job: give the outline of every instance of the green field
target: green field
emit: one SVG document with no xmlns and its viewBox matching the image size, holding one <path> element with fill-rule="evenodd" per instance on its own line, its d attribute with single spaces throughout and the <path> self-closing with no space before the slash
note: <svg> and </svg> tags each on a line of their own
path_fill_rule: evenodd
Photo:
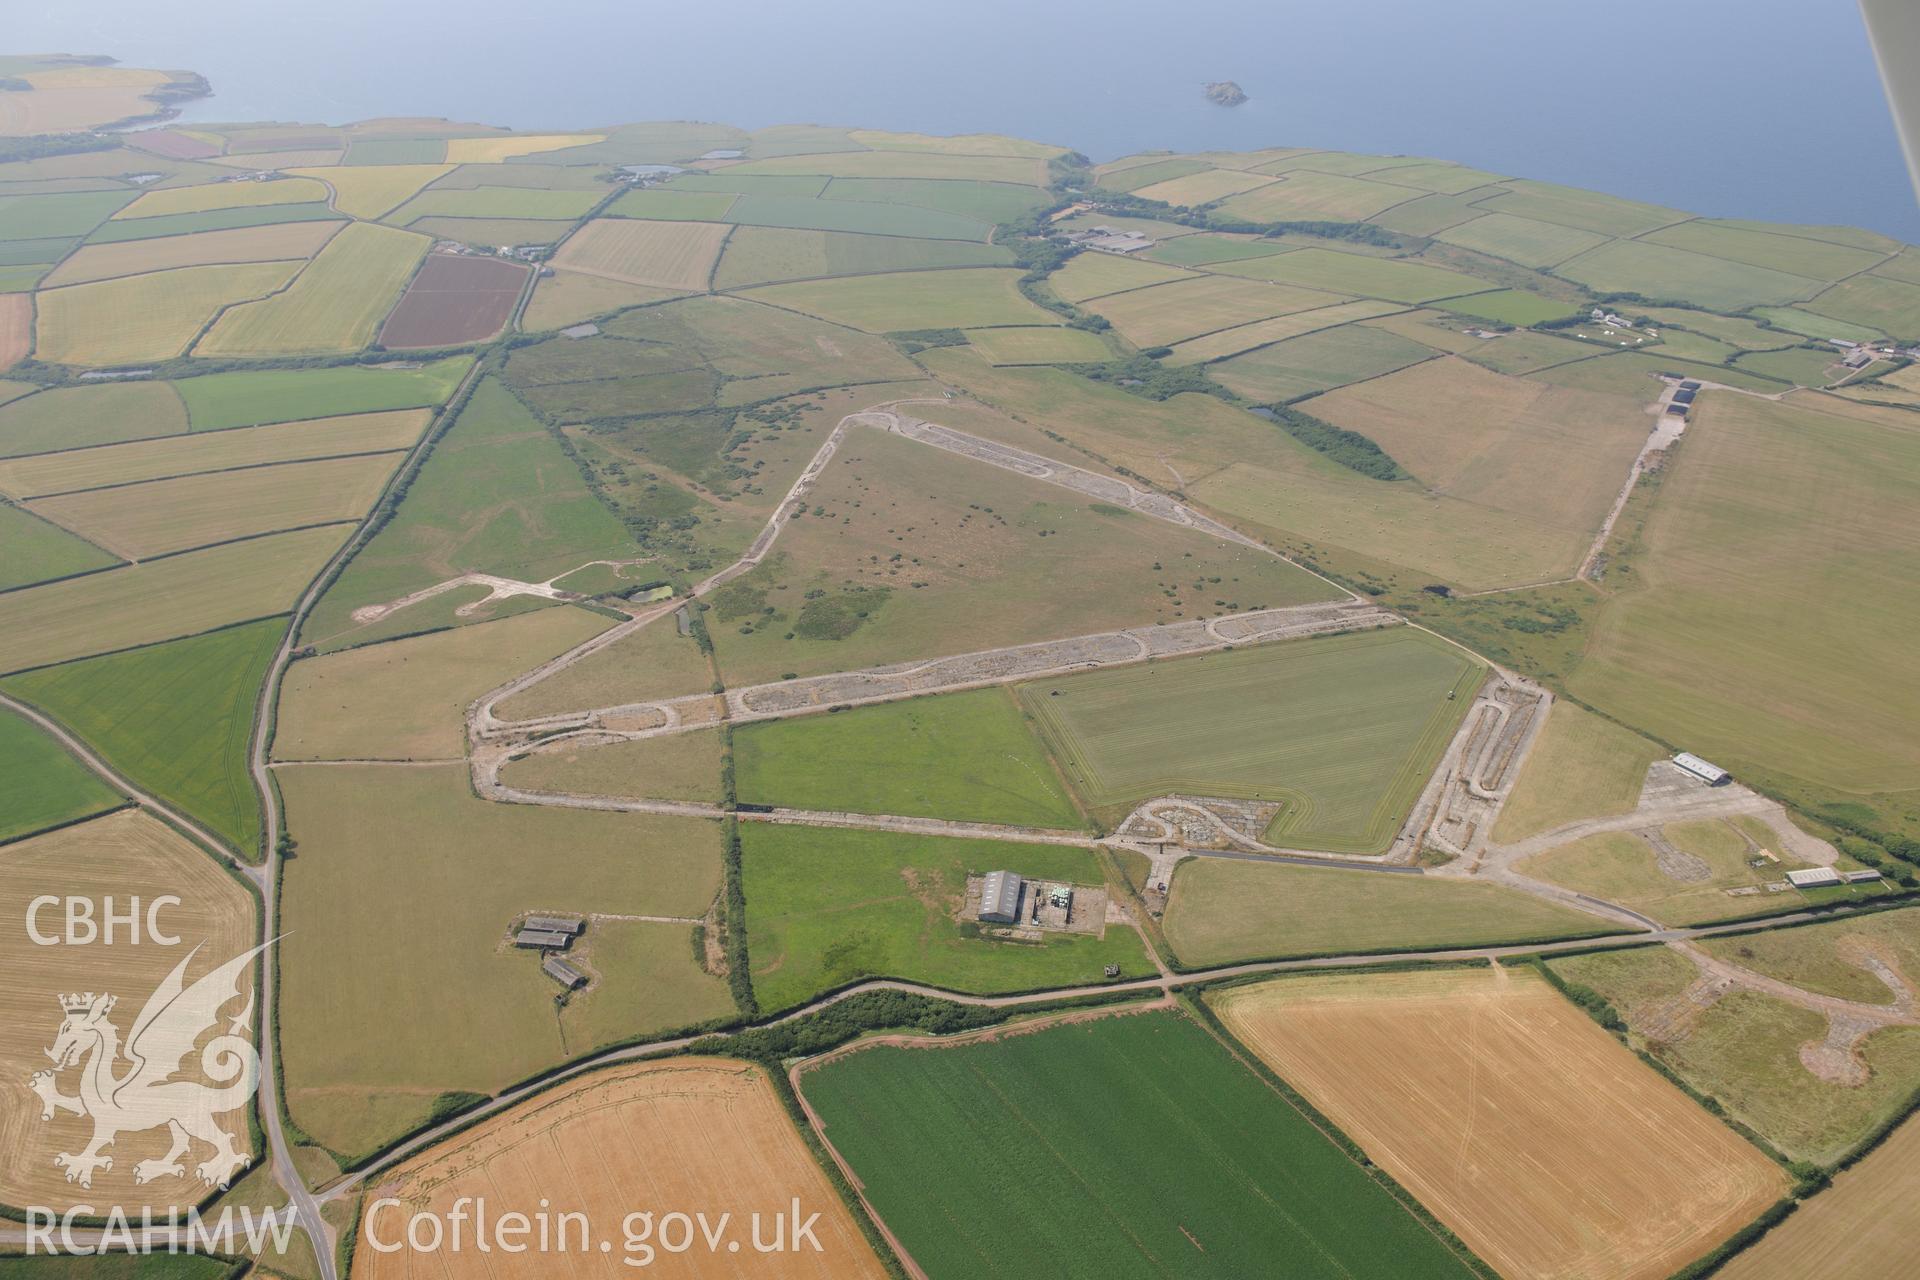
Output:
<svg viewBox="0 0 1920 1280">
<path fill-rule="evenodd" d="M 284 612 L 346 538 L 347 528 L 335 525 L 258 537 L 0 594 L 0 668 L 16 672 L 206 631 Z"/>
<path fill-rule="evenodd" d="M 816 199 L 794 196 L 749 194 L 737 197 L 726 211 L 723 220 L 744 225 L 967 241 L 985 241 L 991 223 L 951 212 L 904 203 L 865 202 L 848 199 Z M 615 213 L 623 212 L 620 205 L 615 205 Z"/>
<path fill-rule="evenodd" d="M 1584 190 L 1533 181 L 1502 181 L 1508 191 L 1478 202 L 1481 208 L 1595 232 L 1606 236 L 1633 236 L 1688 217 L 1682 212 Z"/>
<path fill-rule="evenodd" d="M 119 557 L 12 503 L 0 501 L 0 544 L 6 547 L 6 557 L 0 564 L 0 591 L 119 564 Z"/>
<path fill-rule="evenodd" d="M 1574 305 L 1519 289 L 1502 289 L 1449 300 L 1435 304 L 1447 311 L 1516 327 L 1524 327 L 1565 316 L 1577 309 Z"/>
<path fill-rule="evenodd" d="M 1920 338 L 1920 286 L 1871 274 L 1852 277 L 1834 286 L 1804 305 L 1806 310 L 1860 326 L 1869 326 L 1905 342 Z"/>
<path fill-rule="evenodd" d="M 1282 341 L 1232 358 L 1211 367 L 1210 372 L 1218 380 L 1248 399 L 1263 403 L 1289 401 L 1390 372 L 1437 354 L 1430 348 L 1387 331 L 1351 324 Z"/>
<path fill-rule="evenodd" d="M 290 222 L 339 220 L 341 215 L 323 203 L 251 206 L 105 222 L 86 241 L 90 244 L 102 244 Z"/>
<path fill-rule="evenodd" d="M 1788 1157 L 1827 1165 L 1843 1157 L 1883 1123 L 1904 1111 L 1920 1081 L 1920 1028 L 1896 1027 L 1875 1032 L 1863 1041 L 1861 1057 L 1870 1074 L 1862 1084 L 1831 1083 L 1809 1072 L 1801 1058 L 1801 1045 L 1826 1037 L 1828 1018 L 1798 1005 L 1748 990 L 1732 991 L 1696 1015 L 1673 1016 L 1683 993 L 1700 972 L 1687 958 L 1666 948 L 1654 947 L 1552 960 L 1549 967 L 1563 979 L 1599 993 L 1627 1021 L 1631 1041 L 1692 1088 L 1713 1098 L 1733 1119 L 1747 1125 Z M 1744 963 L 1735 946 L 1734 963 Z"/>
<path fill-rule="evenodd" d="M 1175 1012 L 1110 1016 L 958 1046 L 866 1048 L 805 1073 L 801 1088 L 877 1214 L 929 1276 L 1236 1277 L 1283 1273 L 1290 1279 L 1467 1277 L 1477 1273 L 1316 1125 L 1198 1024 Z"/>
<path fill-rule="evenodd" d="M 1269 958 L 1485 946 L 1617 932 L 1617 927 L 1605 919 L 1559 906 L 1525 892 L 1490 883 L 1333 867 L 1309 867 L 1201 857 L 1180 864 L 1162 926 L 1169 946 L 1184 965 L 1203 967 Z"/>
<path fill-rule="evenodd" d="M 1196 278 L 1193 273 L 1177 267 L 1109 253 L 1086 251 L 1075 255 L 1065 265 L 1048 276 L 1048 284 L 1060 298 L 1076 304 L 1107 295 L 1167 282 Z M 1171 245 L 1188 243 L 1183 239 L 1167 242 Z"/>
<path fill-rule="evenodd" d="M 1029 301 L 1016 289 L 1018 270 L 978 268 L 943 271 L 933 274 L 913 272 L 872 275 L 840 280 L 772 285 L 747 291 L 743 296 L 872 333 L 930 329 L 1059 324 L 1060 319 Z"/>
<path fill-rule="evenodd" d="M 1017 704 L 1004 689 L 984 689 L 776 721 L 745 724 L 735 731 L 735 760 L 742 800 L 797 808 L 908 815 L 1042 827 L 1076 828 L 1082 821 L 1046 755 L 1027 728 Z"/>
<path fill-rule="evenodd" d="M 1837 280 L 1876 267 L 1887 255 L 1873 250 L 1836 244 L 1780 229 L 1780 233 L 1707 220 L 1693 220 L 1647 234 L 1646 240 L 1736 262 L 1824 280 Z"/>
<path fill-rule="evenodd" d="M 1035 326 L 978 329 L 968 332 L 969 344 L 995 365 L 1023 365 L 1102 362 L 1113 358 L 1114 352 L 1098 335 L 1079 329 Z"/>
<path fill-rule="evenodd" d="M 481 571 L 540 582 L 595 559 L 632 558 L 634 543 L 615 517 L 588 491 L 578 468 L 556 440 L 497 380 L 478 387 L 458 420 L 440 440 L 414 480 L 398 513 L 352 560 L 306 621 L 302 639 L 328 647 L 356 642 L 350 611 L 364 605 L 382 603 L 466 572 Z"/>
<path fill-rule="evenodd" d="M 24 240 L 84 234 L 129 202 L 134 196 L 123 190 L 97 192 L 72 192 L 31 195 L 0 195 L 0 241 Z"/>
<path fill-rule="evenodd" d="M 255 855 L 260 835 L 258 801 L 246 763 L 254 711 L 271 657 L 285 630 L 285 618 L 271 618 L 173 641 L 40 670 L 0 680 L 0 688 L 60 721 L 134 784 L 157 795 L 204 824 L 250 859 Z"/>
<path fill-rule="evenodd" d="M 1766 377 L 1777 378 L 1801 387 L 1823 387 L 1846 376 L 1849 371 L 1839 366 L 1840 353 L 1823 344 L 1820 348 L 1795 347 L 1782 350 L 1746 353 L 1735 358 L 1734 367 Z"/>
<path fill-rule="evenodd" d="M 1466 352 L 1464 358 L 1496 372 L 1517 376 L 1557 365 L 1594 357 L 1596 353 L 1592 346 L 1542 333 L 1517 330 L 1480 344 Z"/>
<path fill-rule="evenodd" d="M 737 198 L 735 194 L 722 192 L 682 191 L 670 189 L 644 189 L 629 192 L 618 198 L 605 212 L 605 216 L 663 220 L 720 221 Z"/>
<path fill-rule="evenodd" d="M 1437 232 L 1435 239 L 1535 268 L 1546 268 L 1607 242 L 1608 237 L 1591 232 L 1497 212 L 1493 212 Z"/>
<path fill-rule="evenodd" d="M 121 797 L 48 734 L 12 710 L 0 708 L 0 843 L 99 813 L 121 803 Z"/>
<path fill-rule="evenodd" d="M 1822 339 L 1840 338 L 1852 341 L 1868 341 L 1885 336 L 1884 331 L 1866 324 L 1856 324 L 1813 313 L 1801 308 L 1783 307 L 1755 308 L 1751 314 L 1770 323 L 1778 330 L 1784 330 L 1783 342 L 1791 335 L 1797 334 Z"/>
<path fill-rule="evenodd" d="M 286 289 L 271 297 L 229 308 L 195 345 L 195 354 L 206 356 L 296 355 L 360 350 L 369 343 L 379 322 L 397 299 L 430 245 L 428 238 L 368 223 L 354 223 L 333 237 Z"/>
<path fill-rule="evenodd" d="M 417 195 L 386 216 L 386 220 L 403 227 L 420 218 L 438 217 L 521 220 L 569 220 L 585 216 L 605 195 L 600 191 L 539 190 L 516 187 L 481 186 L 467 189 L 432 189 Z"/>
<path fill-rule="evenodd" d="M 1194 235 L 1160 243 L 1143 254 L 1152 261 L 1181 266 L 1200 266 L 1246 258 L 1267 256 L 1289 248 L 1278 240 L 1220 235 Z"/>
<path fill-rule="evenodd" d="M 968 874 L 1003 869 L 1048 882 L 1099 887 L 1104 879 L 1099 859 L 1087 849 L 748 822 L 740 825 L 754 988 L 762 1010 L 788 1009 L 820 993 L 869 977 L 893 977 L 971 993 L 1007 992 L 1100 982 L 1105 965 L 1118 964 L 1126 977 L 1144 976 L 1152 971 L 1139 934 L 1124 925 L 1108 924 L 1103 937 L 1048 932 L 1040 942 L 991 937 L 962 913 Z"/>
<path fill-rule="evenodd" d="M 832 178 L 823 195 L 828 200 L 905 204 L 939 210 L 993 224 L 1013 221 L 1046 203 L 1044 197 L 1029 186 L 1000 183 L 906 178 Z"/>
<path fill-rule="evenodd" d="M 1468 705 L 1485 669 L 1456 649 L 1408 628 L 1296 641 L 1039 681 L 1020 686 L 1020 696 L 1086 805 L 1115 817 L 1145 799 L 1174 792 L 1271 800 L 1283 806 L 1266 835 L 1270 841 L 1340 852 L 1377 853 L 1386 847 Z"/>
<path fill-rule="evenodd" d="M 1003 248 L 961 241 L 926 240 L 836 232 L 741 226 L 730 235 L 712 281 L 716 290 L 736 289 L 755 284 L 846 275 L 869 274 L 934 268 L 1008 265 L 1012 255 Z"/>
<path fill-rule="evenodd" d="M 1632 292 L 1651 299 L 1683 301 L 1711 309 L 1738 310 L 1759 304 L 1782 303 L 1810 297 L 1823 286 L 1819 280 L 1762 267 L 1738 264 L 1673 247 L 1642 241 L 1616 241 L 1558 265 L 1556 274 L 1601 292 Z"/>
<path fill-rule="evenodd" d="M 171 384 L 187 408 L 193 431 L 206 431 L 378 411 L 434 406 L 446 400 L 472 365 L 471 356 L 453 356 L 413 369 L 385 369 L 357 366 L 279 371 L 236 371 L 183 379 Z"/>
<path fill-rule="evenodd" d="M 643 968 L 623 962 L 590 999 L 616 998 L 617 1007 L 585 1036 L 562 1031 L 538 958 L 506 944 L 516 918 L 532 911 L 701 917 L 720 886 L 719 824 L 696 820 L 487 803 L 471 795 L 464 766 L 288 766 L 276 771 L 298 853 L 283 878 L 280 1031 L 289 1110 L 300 1127 L 338 1153 L 363 1153 L 422 1123 L 441 1090 L 493 1091 L 613 1037 L 674 1028 L 712 1016 L 713 980 L 697 965 L 684 933 Z M 580 941 L 596 947 L 607 922 L 595 921 Z"/>
<path fill-rule="evenodd" d="M 1420 303 L 1440 298 L 1491 290 L 1487 282 L 1443 268 L 1409 260 L 1373 257 L 1319 248 L 1307 248 L 1291 252 L 1218 265 L 1214 269 L 1228 274 L 1275 281 L 1340 293 L 1408 303 Z"/>
</svg>

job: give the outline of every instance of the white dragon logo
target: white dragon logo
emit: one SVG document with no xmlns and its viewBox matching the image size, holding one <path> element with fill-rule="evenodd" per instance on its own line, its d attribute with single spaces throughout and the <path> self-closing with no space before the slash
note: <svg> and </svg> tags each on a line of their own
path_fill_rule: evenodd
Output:
<svg viewBox="0 0 1920 1280">
<path fill-rule="evenodd" d="M 172 1145 L 162 1158 L 142 1160 L 133 1168 L 136 1184 L 185 1173 L 181 1160 L 196 1140 L 213 1146 L 213 1156 L 195 1166 L 197 1175 L 207 1186 L 225 1188 L 251 1158 L 214 1118 L 247 1103 L 259 1085 L 259 1056 L 248 1035 L 254 1003 L 249 983 L 247 1006 L 199 1054 L 201 1069 L 214 1084 L 173 1078 L 193 1053 L 198 1038 L 218 1023 L 221 1009 L 240 995 L 243 976 L 267 942 L 213 970 L 188 987 L 183 976 L 199 947 L 188 953 L 147 999 L 122 1047 L 117 1027 L 107 1019 L 117 1000 L 109 993 L 60 996 L 64 1018 L 55 1042 L 46 1052 L 55 1066 L 33 1074 L 27 1084 L 42 1100 L 44 1121 L 63 1111 L 92 1118 L 96 1127 L 83 1152 L 56 1154 L 54 1163 L 82 1188 L 90 1188 L 95 1170 L 111 1171 L 114 1159 L 101 1154 L 120 1134 L 167 1127 Z M 80 1066 L 77 1096 L 59 1092 L 58 1074 Z M 123 1053 L 131 1067 L 119 1075 L 114 1071 Z"/>
</svg>

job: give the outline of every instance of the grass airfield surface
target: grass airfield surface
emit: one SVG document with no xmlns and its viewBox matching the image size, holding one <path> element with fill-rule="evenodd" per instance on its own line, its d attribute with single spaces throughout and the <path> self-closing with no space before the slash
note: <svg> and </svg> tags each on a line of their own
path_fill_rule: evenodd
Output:
<svg viewBox="0 0 1920 1280">
<path fill-rule="evenodd" d="M 1376 633 L 1281 643 L 1021 685 L 1019 694 L 1075 788 L 1095 810 L 1115 812 L 1167 792 L 1270 800 L 1284 806 L 1267 831 L 1268 840 L 1337 852 L 1374 853 L 1383 850 L 1470 703 L 1484 669 L 1465 655 L 1418 632 L 1396 628 Z"/>
</svg>

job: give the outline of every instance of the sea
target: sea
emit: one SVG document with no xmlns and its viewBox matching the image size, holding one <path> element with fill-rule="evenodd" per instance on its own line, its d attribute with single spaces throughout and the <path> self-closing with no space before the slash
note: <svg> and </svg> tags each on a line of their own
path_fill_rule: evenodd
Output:
<svg viewBox="0 0 1920 1280">
<path fill-rule="evenodd" d="M 199 70 L 215 94 L 186 108 L 186 120 L 346 121 L 376 116 L 433 115 L 529 129 L 571 129 L 636 120 L 707 119 L 748 127 L 805 122 L 945 133 L 999 132 L 1064 144 L 1100 161 L 1143 150 L 1249 149 L 1277 144 L 1430 157 L 1677 206 L 1700 214 L 1819 224 L 1852 224 L 1920 242 L 1920 216 L 1855 0 L 941 0 L 175 0 L 6 0 L 0 51 L 108 53 L 128 64 Z M 1203 83 L 1231 79 L 1250 95 L 1241 107 L 1220 107 L 1203 98 Z"/>
</svg>

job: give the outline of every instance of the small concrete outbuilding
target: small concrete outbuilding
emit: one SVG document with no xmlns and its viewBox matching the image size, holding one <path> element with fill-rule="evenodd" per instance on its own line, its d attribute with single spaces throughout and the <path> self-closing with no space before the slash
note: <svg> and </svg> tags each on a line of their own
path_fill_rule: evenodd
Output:
<svg viewBox="0 0 1920 1280">
<path fill-rule="evenodd" d="M 1023 883 L 1020 875 L 1002 870 L 989 873 L 984 879 L 978 916 L 979 922 L 1011 924 L 1018 922 Z"/>
</svg>

